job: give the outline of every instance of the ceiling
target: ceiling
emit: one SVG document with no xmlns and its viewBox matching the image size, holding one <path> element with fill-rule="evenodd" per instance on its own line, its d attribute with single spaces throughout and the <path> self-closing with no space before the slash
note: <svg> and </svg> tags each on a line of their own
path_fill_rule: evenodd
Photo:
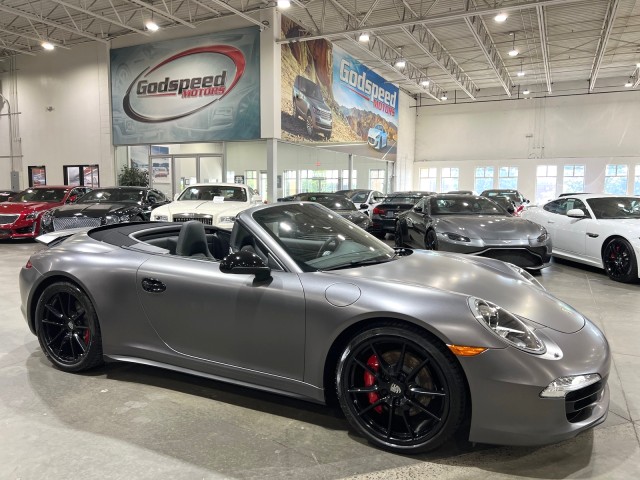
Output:
<svg viewBox="0 0 640 480">
<path fill-rule="evenodd" d="M 623 83 L 630 81 L 632 88 L 639 88 L 640 82 L 637 65 L 640 61 L 640 0 L 291 0 L 291 7 L 281 12 L 305 28 L 301 37 L 281 42 L 326 38 L 409 93 L 438 101 L 445 95 L 472 101 L 482 98 L 485 91 L 498 91 L 505 99 L 520 94 L 526 89 L 547 94 L 554 92 L 554 85 L 564 82 L 583 82 L 586 92 L 614 86 L 624 89 Z M 145 22 L 151 19 L 162 28 L 182 26 L 193 27 L 212 19 L 237 15 L 259 26 L 259 10 L 274 7 L 276 1 L 238 0 L 0 0 L 0 58 L 17 55 L 47 55 L 40 44 L 46 39 L 59 48 L 71 48 L 78 44 L 93 41 L 108 43 L 110 39 L 134 33 L 154 37 L 145 28 Z M 499 12 L 509 16 L 501 24 L 494 19 Z M 357 41 L 363 31 L 369 34 L 368 42 Z M 407 62 L 403 68 L 395 66 L 399 57 Z M 513 58 L 507 53 L 515 47 L 519 54 Z"/>
</svg>

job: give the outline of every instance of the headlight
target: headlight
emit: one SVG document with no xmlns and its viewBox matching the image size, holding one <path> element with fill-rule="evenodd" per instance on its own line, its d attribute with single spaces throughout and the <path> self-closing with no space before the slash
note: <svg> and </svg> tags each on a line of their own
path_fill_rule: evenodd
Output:
<svg viewBox="0 0 640 480">
<path fill-rule="evenodd" d="M 558 378 L 549 384 L 540 394 L 541 397 L 552 398 L 560 398 L 565 397 L 568 392 L 575 391 L 598 382 L 602 379 L 599 374 L 584 374 L 586 375 L 581 375 L 562 377 Z"/>
<path fill-rule="evenodd" d="M 220 217 L 219 218 L 219 223 L 232 223 L 234 222 L 236 217 L 234 216 L 222 216 Z"/>
<path fill-rule="evenodd" d="M 464 242 L 468 242 L 472 241 L 468 237 L 457 234 L 456 233 L 446 232 L 447 233 L 442 233 L 451 240 L 456 241 Z"/>
<path fill-rule="evenodd" d="M 47 225 L 47 226 L 51 225 L 51 224 L 53 220 L 53 216 L 51 212 L 52 211 L 47 210 L 49 211 L 44 212 L 41 218 L 41 221 L 43 225 Z"/>
<path fill-rule="evenodd" d="M 511 263 L 505 262 L 510 268 L 520 275 L 527 281 L 542 290 L 546 290 L 538 280 L 526 270 L 516 265 Z"/>
<path fill-rule="evenodd" d="M 546 352 L 546 348 L 544 344 L 524 322 L 511 313 L 490 302 L 474 297 L 470 297 L 468 301 L 472 312 L 477 319 L 487 328 L 506 342 L 520 349 L 530 353 L 538 354 L 542 354 Z"/>
<path fill-rule="evenodd" d="M 153 220 L 156 221 L 168 221 L 168 216 L 166 215 L 154 215 Z"/>
<path fill-rule="evenodd" d="M 40 212 L 35 211 L 26 215 L 25 218 L 27 220 L 32 220 L 36 219 Z"/>
<path fill-rule="evenodd" d="M 105 223 L 106 225 L 119 223 L 120 221 L 119 217 L 114 215 L 107 215 L 105 219 Z"/>
<path fill-rule="evenodd" d="M 546 242 L 549 238 L 549 235 L 547 231 L 544 227 L 541 227 L 541 231 L 542 233 L 536 238 L 536 242 L 538 243 L 542 243 Z"/>
</svg>

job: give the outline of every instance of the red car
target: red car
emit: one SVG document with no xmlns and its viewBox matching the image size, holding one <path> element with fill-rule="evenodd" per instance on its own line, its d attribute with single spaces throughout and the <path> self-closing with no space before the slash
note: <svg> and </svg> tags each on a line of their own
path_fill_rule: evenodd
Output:
<svg viewBox="0 0 640 480">
<path fill-rule="evenodd" d="M 60 186 L 37 186 L 22 191 L 14 196 L 10 202 L 4 202 L 0 204 L 0 239 L 36 238 L 40 233 L 40 218 L 44 212 L 52 208 L 75 202 L 78 198 L 91 189 L 84 187 Z"/>
</svg>

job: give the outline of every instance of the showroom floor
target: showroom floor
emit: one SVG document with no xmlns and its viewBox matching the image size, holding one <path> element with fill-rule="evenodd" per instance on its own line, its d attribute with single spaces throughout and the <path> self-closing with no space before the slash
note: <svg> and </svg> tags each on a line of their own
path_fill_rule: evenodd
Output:
<svg viewBox="0 0 640 480">
<path fill-rule="evenodd" d="M 577 478 L 640 479 L 640 286 L 612 283 L 601 271 L 565 262 L 556 262 L 538 277 L 549 291 L 581 310 L 603 329 L 615 355 L 609 382 L 612 402 L 607 422 L 562 444 L 536 448 L 517 448 L 471 445 L 462 440 L 452 441 L 437 452 L 417 457 L 390 454 L 371 447 L 349 430 L 346 420 L 330 408 L 143 366 L 113 363 L 88 374 L 76 375 L 59 372 L 46 360 L 21 315 L 17 275 L 37 244 L 25 242 L 0 241 L 0 276 L 4 284 L 0 291 L 0 479 L 158 479 L 279 478 L 329 479 L 350 477 L 365 479 Z"/>
</svg>

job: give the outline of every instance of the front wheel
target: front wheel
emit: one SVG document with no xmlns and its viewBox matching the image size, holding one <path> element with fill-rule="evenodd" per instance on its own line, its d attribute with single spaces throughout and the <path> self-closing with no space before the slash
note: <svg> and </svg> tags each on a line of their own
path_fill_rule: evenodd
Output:
<svg viewBox="0 0 640 480">
<path fill-rule="evenodd" d="M 310 137 L 314 137 L 313 122 L 313 118 L 310 112 L 308 112 L 306 118 L 306 129 L 307 133 Z"/>
<path fill-rule="evenodd" d="M 344 350 L 336 371 L 337 394 L 342 409 L 350 424 L 373 444 L 391 451 L 408 454 L 422 453 L 439 447 L 455 433 L 463 422 L 466 404 L 466 386 L 459 366 L 451 355 L 441 346 L 430 340 L 415 328 L 390 325 L 362 332 L 352 340 Z"/>
<path fill-rule="evenodd" d="M 607 243 L 603 251 L 602 258 L 604 268 L 607 274 L 612 280 L 627 283 L 634 281 L 638 279 L 637 260 L 633 248 L 628 241 L 622 238 L 614 238 Z"/>
<path fill-rule="evenodd" d="M 89 297 L 79 288 L 75 285 L 67 282 L 58 282 L 46 287 L 41 294 L 36 305 L 35 318 L 38 339 L 43 352 L 54 365 L 64 371 L 75 372 L 86 370 L 100 365 L 103 361 L 100 329 L 96 313 Z"/>
</svg>

